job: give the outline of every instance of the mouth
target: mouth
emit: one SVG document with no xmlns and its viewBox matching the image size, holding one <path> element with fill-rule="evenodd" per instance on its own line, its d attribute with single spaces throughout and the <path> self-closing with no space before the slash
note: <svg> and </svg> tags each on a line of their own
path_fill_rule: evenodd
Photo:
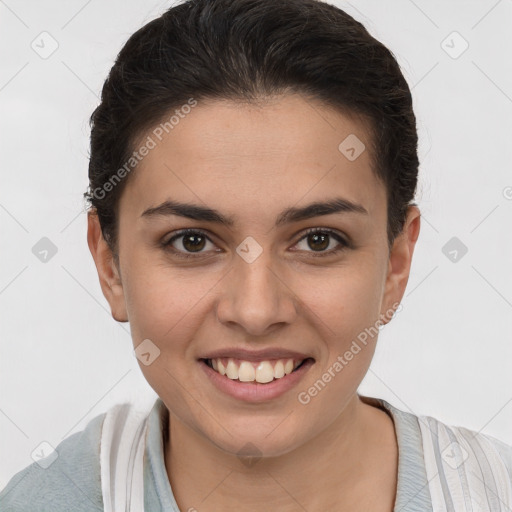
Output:
<svg viewBox="0 0 512 512">
<path fill-rule="evenodd" d="M 310 366 L 315 362 L 311 356 L 304 359 L 289 358 L 272 360 L 250 361 L 224 357 L 211 359 L 207 358 L 201 358 L 200 362 L 221 376 L 234 381 L 247 384 L 268 384 L 284 378 L 298 371 L 306 366 Z"/>
<path fill-rule="evenodd" d="M 309 370 L 315 363 L 315 358 L 307 357 L 303 359 L 269 359 L 257 361 L 253 360 L 248 361 L 232 358 L 218 358 L 202 358 L 197 360 L 198 364 L 207 380 L 214 388 L 223 395 L 248 403 L 259 404 L 271 401 L 283 396 L 298 386 L 301 381 L 305 378 Z"/>
</svg>

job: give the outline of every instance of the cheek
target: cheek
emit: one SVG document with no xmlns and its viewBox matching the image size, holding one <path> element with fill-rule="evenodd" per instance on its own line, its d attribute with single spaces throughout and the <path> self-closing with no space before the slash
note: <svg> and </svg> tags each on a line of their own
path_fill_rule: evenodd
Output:
<svg viewBox="0 0 512 512">
<path fill-rule="evenodd" d="M 327 423 L 333 420 L 346 401 L 356 392 L 370 365 L 374 354 L 378 333 L 376 322 L 379 318 L 381 295 L 379 272 L 365 265 L 355 265 L 342 268 L 321 279 L 303 281 L 303 285 L 316 283 L 315 292 L 306 293 L 308 286 L 304 287 L 302 296 L 308 298 L 303 301 L 310 322 L 314 324 L 316 337 L 324 350 L 322 359 L 313 378 L 297 392 L 297 401 L 299 410 L 308 412 L 308 418 L 323 417 Z M 326 409 L 326 403 L 333 405 Z"/>
<path fill-rule="evenodd" d="M 321 408 L 320 401 L 337 402 L 341 397 L 356 391 L 368 369 L 374 354 L 379 332 L 378 325 L 382 296 L 381 273 L 375 260 L 368 259 L 367 264 L 362 256 L 357 264 L 340 268 L 321 279 L 316 279 L 315 293 L 303 293 L 303 297 L 307 297 L 306 303 L 310 321 L 315 323 L 316 335 L 324 348 L 324 355 L 319 370 L 319 377 L 322 382 L 308 393 L 306 398 L 314 396 L 321 390 L 323 399 L 315 402 L 310 409 Z"/>
<path fill-rule="evenodd" d="M 334 345 L 341 349 L 352 337 L 356 337 L 360 331 L 374 324 L 379 316 L 382 297 L 381 272 L 374 260 L 371 264 L 364 264 L 364 258 L 360 258 L 357 264 L 340 267 L 324 273 L 302 277 L 300 283 L 300 297 L 311 317 L 324 334 L 326 339 L 332 339 Z"/>
<path fill-rule="evenodd" d="M 123 279 L 125 299 L 135 346 L 146 338 L 166 343 L 166 350 L 174 351 L 190 341 L 197 326 L 201 324 L 208 308 L 212 308 L 212 296 L 222 288 L 222 276 L 229 276 L 226 272 L 208 268 L 181 268 L 162 262 L 149 263 L 149 256 L 134 252 L 126 259 Z M 297 318 L 298 323 L 306 322 L 314 324 L 322 339 L 332 339 L 340 351 L 348 339 L 358 335 L 360 331 L 375 323 L 379 313 L 382 296 L 381 281 L 382 272 L 371 251 L 359 251 L 357 258 L 350 258 L 347 263 L 330 269 L 311 269 L 306 271 L 286 273 L 282 276 L 303 306 L 297 314 L 304 318 Z"/>
<path fill-rule="evenodd" d="M 199 273 L 191 269 L 182 269 L 158 262 L 149 263 L 149 258 L 132 254 L 125 263 L 124 281 L 123 286 L 134 346 L 148 337 L 168 352 L 175 352 L 184 348 L 192 337 L 202 315 L 204 316 L 204 308 L 208 300 L 208 295 L 220 277 L 217 273 L 205 271 Z"/>
<path fill-rule="evenodd" d="M 134 348 L 149 339 L 157 348 L 158 356 L 148 365 L 139 360 L 139 366 L 146 380 L 160 397 L 173 397 L 168 405 L 172 405 L 172 411 L 180 411 L 180 416 L 190 415 L 189 393 L 185 390 L 186 384 L 194 375 L 194 367 L 182 363 L 192 357 L 190 353 L 194 347 L 193 341 L 206 313 L 208 291 L 215 285 L 215 280 L 192 278 L 160 266 L 136 267 L 134 258 L 129 266 L 127 265 L 126 280 L 124 288 L 132 338 Z"/>
<path fill-rule="evenodd" d="M 153 339 L 157 343 L 161 343 L 165 340 L 180 339 L 180 334 L 186 324 L 187 313 L 191 313 L 202 296 L 191 286 L 181 286 L 178 280 L 154 279 L 143 279 L 143 275 L 138 277 L 131 281 L 126 292 L 128 313 L 134 344 L 145 338 Z"/>
</svg>

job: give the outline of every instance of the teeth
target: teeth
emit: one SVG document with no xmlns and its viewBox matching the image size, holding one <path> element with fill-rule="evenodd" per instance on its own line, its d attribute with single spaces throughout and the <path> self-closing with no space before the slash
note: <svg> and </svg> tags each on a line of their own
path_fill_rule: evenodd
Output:
<svg viewBox="0 0 512 512">
<path fill-rule="evenodd" d="M 268 360 L 257 362 L 253 362 L 241 360 L 234 360 L 233 358 L 225 359 L 218 358 L 209 360 L 214 370 L 232 380 L 238 380 L 242 382 L 249 382 L 268 383 L 275 379 L 279 379 L 290 373 L 301 364 L 303 360 L 283 359 L 274 361 L 274 364 Z"/>
<path fill-rule="evenodd" d="M 256 373 L 253 365 L 246 361 L 243 361 L 238 369 L 238 379 L 242 382 L 249 382 L 254 381 L 256 377 L 255 378 Z"/>
<path fill-rule="evenodd" d="M 231 379 L 238 379 L 238 369 L 236 365 L 232 359 L 231 358 L 228 362 L 226 369 L 226 376 Z"/>
<path fill-rule="evenodd" d="M 277 378 L 282 378 L 285 374 L 285 368 L 283 363 L 281 362 L 283 361 L 277 361 L 274 367 L 274 377 Z"/>
<path fill-rule="evenodd" d="M 265 361 L 260 362 L 255 371 L 255 378 L 256 382 L 263 383 L 271 382 L 275 377 L 273 368 L 269 361 Z M 244 364 L 246 363 L 244 361 L 241 366 Z"/>
</svg>

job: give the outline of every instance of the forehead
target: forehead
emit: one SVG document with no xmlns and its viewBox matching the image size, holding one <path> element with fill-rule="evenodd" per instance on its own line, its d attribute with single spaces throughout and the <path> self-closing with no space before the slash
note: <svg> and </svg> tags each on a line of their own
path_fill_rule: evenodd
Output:
<svg viewBox="0 0 512 512">
<path fill-rule="evenodd" d="M 201 102 L 184 114 L 174 117 L 164 130 L 161 125 L 148 130 L 141 139 L 141 145 L 151 139 L 152 148 L 139 162 L 122 195 L 121 202 L 130 203 L 130 210 L 141 212 L 170 198 L 204 203 L 237 217 L 245 212 L 248 217 L 262 212 L 262 208 L 279 205 L 325 199 L 326 195 L 342 196 L 351 201 L 364 204 L 369 211 L 382 209 L 385 205 L 385 190 L 371 169 L 370 135 L 362 122 L 299 95 L 287 95 L 256 104 L 220 100 Z M 171 119 L 172 111 L 166 119 Z"/>
</svg>

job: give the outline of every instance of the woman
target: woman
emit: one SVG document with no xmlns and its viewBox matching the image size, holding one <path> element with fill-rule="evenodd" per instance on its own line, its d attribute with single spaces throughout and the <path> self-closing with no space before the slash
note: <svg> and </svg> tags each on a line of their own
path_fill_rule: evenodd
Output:
<svg viewBox="0 0 512 512">
<path fill-rule="evenodd" d="M 57 446 L 58 458 L 45 468 L 36 463 L 14 476 L 0 496 L 1 510 L 98 510 L 195 511 L 241 510 L 318 511 L 509 510 L 512 505 L 512 448 L 488 436 L 401 411 L 382 399 L 358 395 L 357 390 L 371 363 L 380 327 L 391 320 L 404 294 L 420 226 L 420 212 L 414 200 L 418 168 L 416 123 L 409 88 L 392 54 L 351 17 L 334 6 L 312 0 L 190 0 L 174 7 L 136 32 L 123 47 L 103 87 L 101 103 L 92 115 L 88 228 L 88 241 L 104 294 L 117 321 L 130 323 L 134 347 L 142 372 L 159 397 L 150 411 L 124 403 L 93 419 L 86 428 Z"/>
</svg>

